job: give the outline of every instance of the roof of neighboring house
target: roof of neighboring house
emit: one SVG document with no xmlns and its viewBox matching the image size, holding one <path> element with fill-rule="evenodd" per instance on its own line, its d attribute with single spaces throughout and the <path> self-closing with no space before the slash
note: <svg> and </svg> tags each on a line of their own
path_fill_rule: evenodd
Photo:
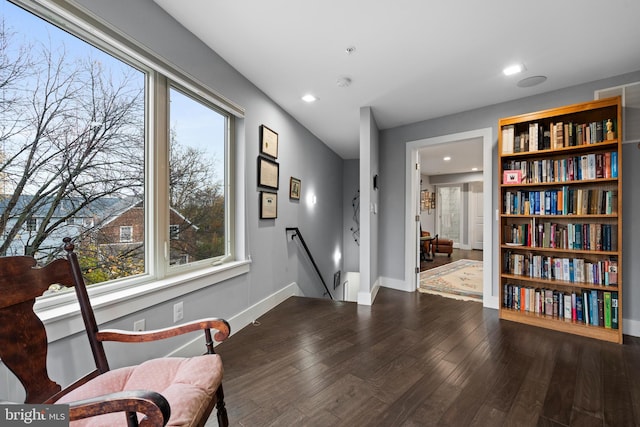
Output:
<svg viewBox="0 0 640 427">
<path fill-rule="evenodd" d="M 143 207 L 143 202 L 132 198 L 128 198 L 124 199 L 112 197 L 103 197 L 93 201 L 76 212 L 71 216 L 79 218 L 95 218 L 101 222 L 99 228 L 104 227 L 131 209 Z M 59 218 L 67 216 L 78 206 L 84 202 L 84 199 L 79 197 L 69 197 L 62 200 L 56 208 L 53 216 Z M 33 218 L 44 217 L 48 212 L 52 199 L 51 197 L 49 201 L 45 199 L 38 203 Z M 16 211 L 22 211 L 32 202 L 34 195 L 21 195 L 18 200 Z M 0 195 L 0 211 L 4 210 L 11 195 Z M 169 209 L 197 230 L 199 227 L 195 225 L 174 208 Z"/>
<path fill-rule="evenodd" d="M 125 207 L 130 206 L 133 202 L 132 198 L 125 199 L 110 197 L 104 197 L 95 200 L 77 210 L 72 216 L 77 217 L 105 219 L 112 216 L 117 212 L 122 211 Z M 69 213 L 75 211 L 85 200 L 79 197 L 67 197 L 61 201 L 55 209 L 53 216 L 59 218 L 69 216 Z M 36 218 L 45 216 L 50 208 L 53 198 L 44 198 L 38 202 L 32 216 Z M 18 198 L 16 211 L 23 211 L 32 201 L 35 196 L 31 195 L 22 195 Z M 0 211 L 6 209 L 8 201 L 12 195 L 0 195 Z"/>
</svg>

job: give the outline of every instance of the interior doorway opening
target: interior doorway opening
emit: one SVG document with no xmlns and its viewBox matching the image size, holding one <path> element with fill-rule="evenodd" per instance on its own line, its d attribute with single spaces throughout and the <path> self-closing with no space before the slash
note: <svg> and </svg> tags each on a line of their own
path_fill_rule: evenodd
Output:
<svg viewBox="0 0 640 427">
<path fill-rule="evenodd" d="M 482 214 L 486 220 L 481 224 L 482 256 L 483 306 L 493 308 L 498 308 L 497 289 L 493 289 L 495 263 L 493 253 L 493 225 L 491 220 L 492 204 L 491 184 L 492 180 L 492 170 L 491 153 L 494 144 L 491 127 L 472 131 L 419 140 L 406 143 L 406 186 L 407 190 L 405 228 L 405 268 L 408 285 L 415 290 L 419 284 L 420 246 L 420 228 L 425 226 L 422 222 L 420 207 L 420 192 L 423 182 L 421 172 L 424 162 L 420 162 L 420 150 L 426 147 L 440 146 L 444 147 L 449 143 L 454 143 L 480 139 L 482 147 L 482 169 L 479 179 L 487 190 L 480 199 Z M 463 249 L 470 249 L 469 245 Z M 438 201 L 436 196 L 436 207 Z"/>
</svg>

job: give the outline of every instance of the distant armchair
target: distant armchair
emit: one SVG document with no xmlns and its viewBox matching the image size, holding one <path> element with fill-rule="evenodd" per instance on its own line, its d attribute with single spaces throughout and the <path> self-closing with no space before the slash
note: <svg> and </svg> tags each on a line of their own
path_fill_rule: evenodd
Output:
<svg viewBox="0 0 640 427">
<path fill-rule="evenodd" d="M 432 252 L 435 256 L 436 253 L 446 253 L 450 258 L 453 251 L 453 240 L 445 238 L 441 238 L 439 237 L 436 241 L 432 242 Z"/>
<path fill-rule="evenodd" d="M 450 258 L 453 251 L 453 241 L 450 239 L 439 237 L 437 234 L 435 239 L 423 242 L 423 247 L 427 254 L 431 253 L 433 257 L 437 253 L 446 253 Z M 429 236 L 432 235 L 428 232 L 421 231 L 421 236 Z"/>
<path fill-rule="evenodd" d="M 35 259 L 29 256 L 0 257 L 0 359 L 18 378 L 26 390 L 25 403 L 55 404 L 62 403 L 70 405 L 71 426 L 165 426 L 203 426 L 216 406 L 219 426 L 228 426 L 222 386 L 223 368 L 221 358 L 214 352 L 211 328 L 216 331 L 214 338 L 222 342 L 230 333 L 229 323 L 221 319 L 212 318 L 195 321 L 179 326 L 154 331 L 132 332 L 113 330 L 99 331 L 74 249 L 69 238 L 64 238 L 68 259 L 58 259 L 41 268 L 37 267 Z M 34 301 L 53 283 L 75 288 L 93 355 L 96 369 L 63 390 L 60 385 L 50 379 L 47 370 L 47 338 L 44 326 L 33 310 Z M 110 370 L 103 346 L 103 341 L 146 342 L 172 337 L 197 330 L 204 330 L 206 354 L 189 358 L 161 358 L 144 362 L 140 365 Z"/>
</svg>

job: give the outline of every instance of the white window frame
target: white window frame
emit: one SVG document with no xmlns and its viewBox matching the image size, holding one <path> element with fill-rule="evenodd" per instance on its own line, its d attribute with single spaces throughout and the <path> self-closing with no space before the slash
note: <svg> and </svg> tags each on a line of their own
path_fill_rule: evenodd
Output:
<svg viewBox="0 0 640 427">
<path fill-rule="evenodd" d="M 146 219 L 145 232 L 147 251 L 146 259 L 147 273 L 112 281 L 88 288 L 96 314 L 104 322 L 116 319 L 123 313 L 141 310 L 249 272 L 250 266 L 244 241 L 245 232 L 244 189 L 244 165 L 235 159 L 236 145 L 244 146 L 244 142 L 234 137 L 245 132 L 238 132 L 236 118 L 244 118 L 244 109 L 218 94 L 203 84 L 109 25 L 98 21 L 95 16 L 75 4 L 62 0 L 11 0 L 17 5 L 59 26 L 108 53 L 148 73 L 147 105 L 160 105 L 166 98 L 169 84 L 176 84 L 215 105 L 228 114 L 228 149 L 226 159 L 226 206 L 230 210 L 225 221 L 229 246 L 227 255 L 218 259 L 192 263 L 169 274 L 167 251 L 170 227 L 158 225 L 169 222 L 168 201 L 163 199 L 168 183 L 146 182 L 146 199 L 150 206 L 167 206 L 161 211 L 145 210 Z M 37 300 L 35 308 L 48 329 L 50 341 L 54 341 L 84 330 L 73 291 L 68 291 Z M 167 114 L 162 108 L 147 112 L 147 137 L 152 143 L 146 143 L 147 179 L 155 174 L 161 162 L 166 161 L 166 154 L 168 126 L 157 119 Z M 118 310 L 109 310 L 117 304 Z"/>
</svg>

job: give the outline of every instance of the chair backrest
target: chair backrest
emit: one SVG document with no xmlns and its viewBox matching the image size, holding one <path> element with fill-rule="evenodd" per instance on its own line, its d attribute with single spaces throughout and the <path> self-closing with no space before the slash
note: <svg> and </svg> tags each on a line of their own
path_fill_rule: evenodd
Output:
<svg viewBox="0 0 640 427">
<path fill-rule="evenodd" d="M 102 344 L 95 339 L 97 327 L 76 256 L 69 238 L 64 238 L 68 259 L 57 259 L 42 267 L 38 267 L 35 259 L 30 256 L 16 256 L 0 257 L 0 359 L 9 370 L 14 373 L 26 390 L 25 403 L 44 403 L 61 391 L 61 386 L 49 378 L 47 368 L 47 339 L 45 327 L 33 309 L 36 297 L 40 296 L 53 284 L 59 284 L 68 287 L 74 287 L 77 293 L 97 369 L 83 378 L 90 378 L 109 369 Z M 82 378 L 77 384 L 83 383 Z"/>
</svg>

